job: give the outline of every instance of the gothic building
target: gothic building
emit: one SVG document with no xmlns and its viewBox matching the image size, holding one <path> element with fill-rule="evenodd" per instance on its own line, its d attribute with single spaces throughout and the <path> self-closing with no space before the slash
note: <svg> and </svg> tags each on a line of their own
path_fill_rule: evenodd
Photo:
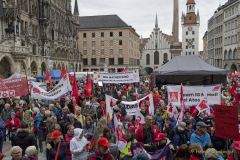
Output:
<svg viewBox="0 0 240 160">
<path fill-rule="evenodd" d="M 171 53 L 170 48 L 174 41 L 174 37 L 166 34 L 161 31 L 158 25 L 158 20 L 156 15 L 156 17 L 155 27 L 153 30 L 151 34 L 149 39 L 146 39 L 147 42 L 143 42 L 145 43 L 143 48 L 141 51 L 141 58 L 140 63 L 143 70 L 149 74 L 155 69 L 164 64 L 170 59 L 171 59 Z M 142 41 L 144 40 L 143 38 Z"/>
<path fill-rule="evenodd" d="M 71 0 L 3 0 L 3 4 L 0 4 L 0 14 L 1 18 L 0 33 L 0 78 L 5 78 L 16 72 L 24 74 L 26 72 L 30 76 L 36 77 L 45 73 L 47 69 L 61 69 L 62 65 L 66 67 L 70 70 L 76 70 L 78 71 L 82 69 L 81 55 L 78 49 L 77 43 L 78 39 L 77 34 L 79 26 L 79 14 L 77 0 L 75 2 L 74 13 L 72 13 L 71 4 Z"/>
</svg>

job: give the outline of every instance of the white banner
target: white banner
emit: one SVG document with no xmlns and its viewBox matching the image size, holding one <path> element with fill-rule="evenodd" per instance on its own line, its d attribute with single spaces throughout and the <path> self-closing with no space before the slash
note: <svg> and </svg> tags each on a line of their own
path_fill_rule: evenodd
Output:
<svg viewBox="0 0 240 160">
<path fill-rule="evenodd" d="M 183 92 L 184 102 L 185 106 L 197 106 L 204 97 L 206 97 L 207 103 L 209 105 L 221 104 L 221 85 L 214 85 L 210 86 L 183 86 Z M 177 86 L 167 86 L 168 96 L 168 104 L 172 103 L 173 106 L 180 106 L 180 90 L 181 86 L 179 85 Z"/>
<path fill-rule="evenodd" d="M 150 94 L 145 97 L 139 100 L 135 101 L 127 102 L 129 101 L 123 101 L 121 102 L 123 106 L 124 106 L 127 113 L 127 115 L 137 115 L 139 111 L 142 104 L 143 103 L 145 103 L 146 111 L 147 112 L 152 115 L 154 115 L 154 109 L 153 98 L 152 94 Z M 106 107 L 107 115 L 108 115 L 110 119 L 112 119 L 113 109 L 114 106 L 116 105 L 117 99 L 114 98 L 110 96 L 106 95 Z"/>
<path fill-rule="evenodd" d="M 48 92 L 40 87 L 36 85 L 33 84 L 32 88 L 31 89 L 31 96 L 33 99 L 37 99 L 42 100 L 40 99 L 49 100 L 55 100 L 59 98 L 67 93 L 72 90 L 71 84 L 70 84 L 68 75 L 65 75 L 59 82 L 52 90 Z"/>
<path fill-rule="evenodd" d="M 98 72 L 94 73 L 94 83 L 98 83 L 96 82 L 100 81 L 107 84 L 114 84 L 131 83 L 138 83 L 140 81 L 139 76 L 139 72 L 135 71 L 137 72 L 126 72 L 112 73 Z"/>
</svg>

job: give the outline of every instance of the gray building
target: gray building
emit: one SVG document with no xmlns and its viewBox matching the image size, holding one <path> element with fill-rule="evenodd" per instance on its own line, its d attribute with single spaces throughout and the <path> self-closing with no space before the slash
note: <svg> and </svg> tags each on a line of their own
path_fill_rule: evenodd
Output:
<svg viewBox="0 0 240 160">
<path fill-rule="evenodd" d="M 15 72 L 18 72 L 24 74 L 25 72 L 30 76 L 34 77 L 43 74 L 48 69 L 60 69 L 64 66 L 72 70 L 81 70 L 82 66 L 81 55 L 78 49 L 77 42 L 78 38 L 77 34 L 79 26 L 79 16 L 77 0 L 75 0 L 75 4 L 74 13 L 72 13 L 71 0 L 3 0 L 3 6 L 0 5 L 1 22 L 0 29 L 0 78 L 5 78 Z"/>
</svg>

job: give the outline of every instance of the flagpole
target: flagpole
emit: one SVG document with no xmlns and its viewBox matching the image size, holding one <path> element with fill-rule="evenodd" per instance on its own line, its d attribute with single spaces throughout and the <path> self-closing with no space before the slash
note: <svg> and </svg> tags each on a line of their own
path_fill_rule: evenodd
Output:
<svg viewBox="0 0 240 160">
<path fill-rule="evenodd" d="M 26 81 L 28 89 L 28 95 L 30 101 L 30 93 L 31 93 L 29 88 L 28 79 L 26 66 L 24 66 L 24 69 Z"/>
</svg>

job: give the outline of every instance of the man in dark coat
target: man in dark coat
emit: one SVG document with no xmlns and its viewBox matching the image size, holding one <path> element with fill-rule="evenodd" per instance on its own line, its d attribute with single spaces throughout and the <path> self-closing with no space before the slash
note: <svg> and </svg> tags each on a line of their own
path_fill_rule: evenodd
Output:
<svg viewBox="0 0 240 160">
<path fill-rule="evenodd" d="M 56 131 L 53 131 L 50 137 L 50 138 L 52 141 L 48 143 L 46 149 L 47 147 L 47 160 L 54 160 L 55 158 L 55 157 L 59 160 L 66 160 L 67 146 L 67 144 L 64 140 L 63 142 L 63 137 L 62 133 L 58 130 L 54 130 Z"/>
<path fill-rule="evenodd" d="M 25 151 L 27 147 L 32 146 L 36 146 L 37 148 L 37 142 L 35 136 L 29 132 L 28 126 L 27 124 L 23 122 L 21 125 L 21 129 L 20 127 L 17 131 L 17 133 L 14 137 L 13 135 L 12 142 L 12 146 L 18 146 L 22 148 L 22 154 L 25 155 Z"/>
</svg>

